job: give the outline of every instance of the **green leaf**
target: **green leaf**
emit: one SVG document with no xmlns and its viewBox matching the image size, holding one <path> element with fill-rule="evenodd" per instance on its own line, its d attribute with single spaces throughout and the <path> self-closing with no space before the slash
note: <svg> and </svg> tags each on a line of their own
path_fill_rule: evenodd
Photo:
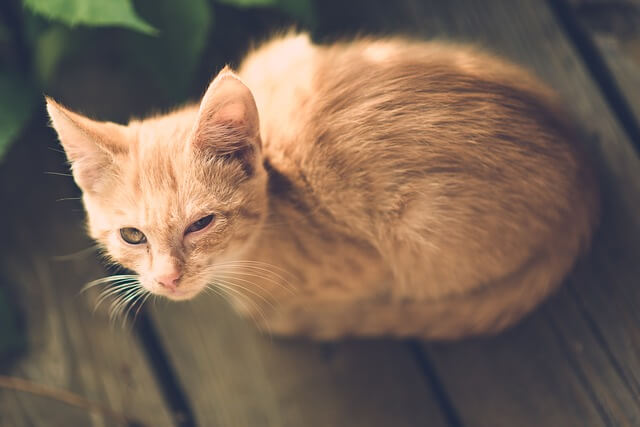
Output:
<svg viewBox="0 0 640 427">
<path fill-rule="evenodd" d="M 130 0 L 23 0 L 24 5 L 36 13 L 42 15 L 51 20 L 56 20 L 71 26 L 79 25 L 96 26 L 117 26 L 124 27 L 147 34 L 154 34 L 158 31 L 139 17 L 133 7 Z"/>
<path fill-rule="evenodd" d="M 53 26 L 40 33 L 35 41 L 34 46 L 33 53 L 35 68 L 39 82 L 44 86 L 47 86 L 54 74 L 58 65 L 65 56 L 71 53 L 70 45 L 73 45 L 75 40 L 72 38 L 71 31 L 62 26 Z"/>
<path fill-rule="evenodd" d="M 37 103 L 38 98 L 34 89 L 23 77 L 15 73 L 0 70 L 0 108 L 0 162 L 8 149 L 12 141 L 17 137 L 24 126 L 28 121 Z"/>
<path fill-rule="evenodd" d="M 149 70 L 170 97 L 175 101 L 183 100 L 188 87 L 192 82 L 194 72 L 201 59 L 201 55 L 205 46 L 213 20 L 213 12 L 208 0 L 143 0 L 138 2 L 141 14 L 161 31 L 158 37 L 152 38 L 136 36 L 128 38 L 126 46 L 130 51 L 131 58 L 137 62 L 139 66 Z"/>
</svg>

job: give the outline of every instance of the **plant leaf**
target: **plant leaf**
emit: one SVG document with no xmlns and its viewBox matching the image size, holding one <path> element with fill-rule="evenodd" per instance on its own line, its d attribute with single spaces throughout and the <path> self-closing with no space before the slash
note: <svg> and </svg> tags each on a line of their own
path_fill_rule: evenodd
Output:
<svg viewBox="0 0 640 427">
<path fill-rule="evenodd" d="M 46 87 L 56 71 L 58 65 L 63 58 L 70 53 L 69 46 L 74 44 L 74 41 L 70 34 L 72 31 L 61 25 L 57 26 L 51 26 L 38 35 L 33 47 L 33 55 L 35 67 L 39 81 L 42 85 Z"/>
<path fill-rule="evenodd" d="M 139 17 L 133 7 L 130 0 L 23 0 L 24 5 L 36 13 L 42 15 L 51 20 L 56 20 L 71 26 L 79 25 L 96 26 L 116 26 L 125 27 L 146 34 L 154 34 L 158 31 Z"/>
<path fill-rule="evenodd" d="M 126 45 L 132 58 L 141 67 L 148 70 L 174 102 L 184 99 L 188 87 L 192 82 L 193 74 L 201 58 L 213 20 L 213 12 L 208 0 L 140 0 L 139 3 L 141 15 L 162 31 L 158 37 L 151 38 L 134 35 L 128 38 Z"/>
<path fill-rule="evenodd" d="M 0 162 L 8 149 L 12 141 L 17 137 L 24 126 L 28 121 L 37 103 L 37 99 L 36 92 L 30 84 L 19 74 L 6 71 L 0 71 L 0 109 Z"/>
</svg>

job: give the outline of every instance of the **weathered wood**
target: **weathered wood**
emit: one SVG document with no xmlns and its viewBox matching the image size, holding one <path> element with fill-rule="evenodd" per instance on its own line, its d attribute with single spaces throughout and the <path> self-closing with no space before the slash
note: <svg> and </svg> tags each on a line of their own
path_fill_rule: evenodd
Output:
<svg viewBox="0 0 640 427">
<path fill-rule="evenodd" d="M 590 256 L 583 261 L 564 289 L 523 324 L 499 337 L 451 344 L 424 344 L 427 357 L 432 361 L 451 400 L 465 425 L 509 426 L 570 425 L 637 425 L 640 421 L 638 387 L 640 371 L 637 309 L 639 291 L 634 286 L 640 269 L 631 255 L 640 253 L 639 221 L 634 214 L 640 206 L 639 161 L 555 18 L 542 1 L 477 2 L 470 0 L 445 2 L 356 2 L 337 6 L 332 1 L 320 6 L 326 14 L 318 34 L 331 36 L 362 30 L 366 32 L 407 32 L 424 36 L 454 37 L 480 43 L 535 70 L 545 80 L 560 91 L 590 137 L 587 142 L 603 166 L 604 217 L 602 227 Z M 176 316 L 155 316 L 167 344 L 180 348 L 171 352 L 175 363 L 202 366 L 211 361 L 209 377 L 217 378 L 218 390 L 211 383 L 189 393 L 204 400 L 195 404 L 201 420 L 218 420 L 223 425 L 261 420 L 268 425 L 283 423 L 294 425 L 301 420 L 316 425 L 356 425 L 368 415 L 367 425 L 384 425 L 390 422 L 375 411 L 378 398 L 369 394 L 367 400 L 354 399 L 349 406 L 343 403 L 359 393 L 363 383 L 358 377 L 340 376 L 340 369 L 322 358 L 322 346 L 303 344 L 273 344 L 230 316 L 223 304 L 217 313 L 208 304 L 195 308 L 192 323 L 181 323 L 189 307 L 175 308 Z M 359 344 L 330 346 L 334 354 L 362 375 L 397 374 L 398 366 L 404 366 L 402 376 L 412 377 L 414 369 L 403 350 L 390 344 Z M 399 408 L 422 397 L 427 391 L 413 392 L 417 384 L 403 385 L 410 398 L 398 390 L 385 397 L 386 404 Z M 189 331 L 189 324 L 212 329 L 203 339 L 205 351 L 181 348 L 196 338 L 180 337 Z M 205 375 L 183 368 L 180 374 L 190 389 Z M 366 379 L 391 390 L 400 380 Z M 412 413 L 412 425 L 421 425 L 426 418 Z M 329 387 L 337 376 L 345 380 L 342 388 Z M 386 352 L 394 356 L 392 362 L 382 364 Z M 242 402 L 233 401 L 239 395 L 252 396 Z M 402 416 L 393 424 L 409 425 Z M 336 406 L 337 410 L 331 414 L 325 409 Z M 374 347 L 381 352 L 365 354 Z M 295 373 L 287 368 L 299 365 Z"/>
<path fill-rule="evenodd" d="M 483 43 L 531 68 L 560 92 L 590 138 L 586 141 L 599 160 L 603 169 L 604 211 L 602 225 L 591 255 L 579 265 L 567 288 L 551 301 L 524 327 L 502 337 L 481 342 L 427 347 L 463 419 L 470 425 L 637 425 L 640 421 L 639 391 L 640 363 L 638 350 L 640 339 L 637 323 L 638 296 L 635 286 L 639 271 L 637 263 L 628 255 L 640 253 L 640 221 L 635 214 L 640 206 L 640 163 L 628 139 L 603 101 L 598 90 L 545 3 L 533 0 L 513 2 L 488 2 L 458 1 L 424 4 L 425 23 L 432 33 L 458 36 Z M 536 335 L 528 336 L 527 328 L 531 328 Z M 435 19 L 436 14 L 447 19 Z"/>
<path fill-rule="evenodd" d="M 227 303 L 212 295 L 200 297 L 191 303 L 159 305 L 152 315 L 170 357 L 192 403 L 199 425 L 240 426 L 329 426 L 370 427 L 381 426 L 444 426 L 440 411 L 415 361 L 405 345 L 395 342 L 368 342 L 329 344 L 276 340 L 261 334 L 252 326 L 232 313 Z"/>
<path fill-rule="evenodd" d="M 622 94 L 631 107 L 636 119 L 637 124 L 640 120 L 640 0 L 568 0 L 574 11 L 574 16 L 578 19 L 584 30 L 588 32 L 597 47 Z"/>
<path fill-rule="evenodd" d="M 640 271 L 636 259 L 640 249 L 640 221 L 636 214 L 640 205 L 640 165 L 629 141 L 604 102 L 576 52 L 545 3 L 540 1 L 409 1 L 386 4 L 379 3 L 353 4 L 334 20 L 332 30 L 354 29 L 350 20 L 366 10 L 366 22 L 360 21 L 359 30 L 390 33 L 400 30 L 415 35 L 469 41 L 501 53 L 534 70 L 560 92 L 588 135 L 587 142 L 603 168 L 604 209 L 602 226 L 591 254 L 581 262 L 566 288 L 519 327 L 498 337 L 450 344 L 424 345 L 427 356 L 435 366 L 446 391 L 465 425 L 507 426 L 572 425 L 638 425 L 640 418 L 639 398 L 640 352 L 640 332 L 638 328 L 638 291 L 635 285 Z"/>
<path fill-rule="evenodd" d="M 106 274 L 93 254 L 78 255 L 67 261 L 58 260 L 54 257 L 87 248 L 91 243 L 84 235 L 80 216 L 71 211 L 81 209 L 78 200 L 55 202 L 58 198 L 75 196 L 71 177 L 46 175 L 43 171 L 59 171 L 64 173 L 64 158 L 58 153 L 47 149 L 47 144 L 53 147 L 54 136 L 45 127 L 34 127 L 19 143 L 7 158 L 0 171 L 0 203 L 2 207 L 0 263 L 3 274 L 24 313 L 26 328 L 27 353 L 8 369 L 3 369 L 2 373 L 73 392 L 150 426 L 168 426 L 173 424 L 160 390 L 138 341 L 131 332 L 110 324 L 105 310 L 99 310 L 94 314 L 95 293 L 78 295 L 83 282 Z M 122 425 L 116 420 L 89 413 L 48 398 L 38 397 L 28 393 L 0 389 L 0 426 L 101 426 Z"/>
</svg>

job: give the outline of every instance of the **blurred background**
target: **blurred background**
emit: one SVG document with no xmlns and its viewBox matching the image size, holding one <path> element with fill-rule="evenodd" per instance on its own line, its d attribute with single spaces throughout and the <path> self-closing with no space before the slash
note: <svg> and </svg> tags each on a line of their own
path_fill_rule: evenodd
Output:
<svg viewBox="0 0 640 427">
<path fill-rule="evenodd" d="M 27 214 L 42 207 L 43 198 L 68 199 L 61 215 L 78 219 L 80 204 L 75 199 L 79 194 L 64 175 L 68 173 L 54 133 L 48 128 L 43 99 L 46 94 L 75 110 L 100 119 L 125 123 L 130 117 L 150 115 L 198 98 L 211 78 L 225 64 L 235 64 L 252 42 L 259 42 L 276 30 L 293 27 L 313 29 L 316 23 L 313 0 L 139 0 L 134 3 L 130 0 L 1 0 L 0 5 L 0 157 L 4 186 L 20 200 L 3 200 L 3 221 L 10 218 L 10 210 Z M 20 347 L 21 335 L 17 330 L 16 314 L 6 286 L 0 288 L 0 356 Z M 26 228 L 33 229 L 34 238 L 46 247 L 52 237 L 46 233 L 38 233 L 38 226 L 50 220 L 51 212 L 40 211 Z M 31 186 L 16 171 L 32 167 Z M 15 243 L 4 233 L 3 246 L 10 250 Z M 4 224 L 14 230 L 15 225 Z"/>
<path fill-rule="evenodd" d="M 640 220 L 636 219 L 640 200 L 637 149 L 640 144 L 640 3 L 636 0 L 450 0 L 183 0 L 0 0 L 0 425 L 115 425 L 131 423 L 124 413 L 147 425 L 423 426 L 640 425 L 640 329 L 637 317 L 640 295 L 637 289 Z M 84 215 L 77 190 L 44 109 L 44 94 L 89 117 L 124 123 L 132 116 L 143 117 L 198 99 L 213 76 L 226 64 L 236 66 L 250 47 L 277 32 L 293 28 L 309 31 L 319 43 L 356 34 L 406 34 L 418 37 L 452 38 L 481 44 L 532 69 L 559 92 L 584 128 L 587 145 L 601 163 L 606 206 L 603 227 L 593 251 L 559 295 L 515 329 L 497 338 L 450 344 L 379 341 L 341 344 L 273 343 L 236 318 L 222 302 L 200 301 L 190 305 L 159 305 L 162 312 L 143 313 L 132 326 L 113 325 L 104 306 L 95 310 L 96 294 L 77 294 L 84 283 L 107 274 L 83 230 Z M 30 384 L 11 382 L 11 378 L 30 379 Z"/>
</svg>

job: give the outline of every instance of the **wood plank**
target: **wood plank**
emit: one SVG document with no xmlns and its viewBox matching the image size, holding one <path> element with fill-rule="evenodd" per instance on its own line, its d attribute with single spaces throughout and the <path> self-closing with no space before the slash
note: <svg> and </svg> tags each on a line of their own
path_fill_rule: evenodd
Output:
<svg viewBox="0 0 640 427">
<path fill-rule="evenodd" d="M 640 0 L 568 0 L 573 9 L 575 16 L 581 24 L 584 30 L 588 32 L 621 91 L 623 96 L 631 107 L 637 123 L 640 122 Z"/>
<path fill-rule="evenodd" d="M 199 425 L 240 426 L 304 426 L 313 427 L 336 426 L 362 427 L 389 426 L 443 426 L 444 422 L 433 396 L 407 347 L 399 343 L 379 341 L 330 344 L 276 340 L 261 334 L 251 325 L 238 318 L 225 303 L 214 296 L 203 296 L 189 303 L 159 305 L 152 314 L 167 351 L 192 403 Z"/>
<path fill-rule="evenodd" d="M 0 262 L 4 278 L 11 285 L 9 290 L 17 297 L 16 304 L 24 310 L 28 352 L 9 368 L 3 366 L 2 374 L 28 379 L 37 383 L 71 391 L 135 419 L 148 426 L 169 426 L 173 424 L 160 390 L 138 341 L 131 331 L 111 325 L 104 309 L 93 314 L 96 293 L 77 295 L 84 281 L 105 275 L 96 257 L 91 254 L 77 256 L 67 261 L 56 260 L 54 256 L 67 254 L 92 245 L 84 235 L 79 201 L 56 202 L 57 198 L 77 196 L 70 177 L 45 175 L 44 171 L 66 172 L 62 155 L 48 149 L 47 142 L 53 148 L 55 138 L 50 130 L 41 125 L 33 127 L 18 143 L 0 168 L 0 204 L 2 208 Z M 48 398 L 38 397 L 28 393 L 0 389 L 0 426 L 101 426 L 122 425 L 117 420 L 89 414 L 86 410 L 72 407 Z M 42 115 L 37 123 L 46 123 Z"/>
<path fill-rule="evenodd" d="M 584 123 L 594 152 L 600 155 L 604 169 L 605 215 L 603 227 L 592 255 L 581 265 L 568 287 L 519 327 L 499 337 L 453 344 L 424 345 L 429 357 L 434 362 L 445 388 L 466 425 L 536 426 L 541 425 L 633 425 L 639 422 L 636 390 L 638 363 L 635 297 L 630 294 L 637 267 L 630 257 L 619 257 L 638 248 L 638 222 L 632 214 L 639 205 L 638 161 L 626 138 L 602 100 L 578 57 L 543 2 L 424 2 L 404 1 L 385 7 L 382 2 L 340 4 L 330 2 L 321 4 L 326 19 L 318 34 L 331 35 L 360 30 L 377 32 L 404 31 L 425 36 L 453 36 L 482 43 L 534 69 L 572 102 L 572 109 Z M 331 376 L 334 368 L 313 366 L 305 361 L 304 369 L 294 375 L 292 381 L 319 371 Z M 277 371 L 278 362 L 264 356 L 253 356 L 264 364 L 253 378 L 269 376 L 263 372 Z M 243 386 L 240 372 L 218 382 L 243 390 L 257 388 L 249 382 Z M 260 416 L 270 420 L 278 419 L 269 408 L 278 407 L 277 403 L 260 402 Z M 319 358 L 319 347 L 302 345 L 305 360 Z M 245 340 L 240 353 L 244 358 L 261 338 L 253 337 Z M 317 408 L 297 405 L 300 414 L 315 416 Z M 251 331 L 231 335 L 241 342 Z M 229 365 L 228 371 L 222 367 L 214 376 L 237 369 Z M 316 395 L 316 406 L 328 397 Z M 216 345 L 210 342 L 208 352 L 216 351 Z M 313 388 L 312 383 L 301 382 L 300 386 Z M 178 328 L 174 335 L 167 333 L 166 341 L 184 328 Z M 225 314 L 217 321 L 222 322 L 231 318 Z M 277 345 L 273 351 L 289 351 Z M 281 361 L 287 357 L 279 353 L 276 359 Z M 241 417 L 239 409 L 230 418 Z M 362 351 L 363 361 L 369 357 Z M 193 358 L 204 352 L 194 352 Z"/>
<path fill-rule="evenodd" d="M 395 32 L 399 30 L 421 36 L 461 39 L 486 46 L 533 69 L 562 94 L 587 133 L 586 140 L 603 170 L 604 216 L 592 253 L 581 263 L 565 288 L 522 325 L 499 337 L 450 344 L 424 345 L 427 356 L 436 367 L 444 386 L 465 425 L 510 426 L 569 425 L 638 425 L 640 418 L 638 388 L 640 337 L 638 323 L 637 255 L 640 251 L 640 223 L 636 214 L 640 205 L 640 170 L 637 157 L 622 129 L 599 95 L 599 89 L 591 80 L 583 64 L 544 2 L 535 1 L 462 1 L 395 2 L 387 8 L 378 3 L 351 5 L 348 11 L 341 10 L 333 25 L 334 30 L 353 30 L 350 18 L 358 16 L 358 11 L 367 8 L 368 22 L 360 22 L 360 32 Z"/>
<path fill-rule="evenodd" d="M 536 425 L 545 424 L 570 425 L 637 425 L 640 421 L 640 412 L 638 388 L 640 335 L 637 326 L 637 295 L 632 295 L 639 272 L 637 264 L 629 255 L 640 253 L 639 222 L 635 213 L 640 206 L 639 163 L 628 139 L 607 107 L 556 20 L 544 3 L 535 1 L 491 2 L 454 1 L 438 4 L 438 10 L 446 8 L 449 19 L 437 32 L 483 42 L 533 69 L 562 94 L 590 137 L 588 142 L 603 166 L 604 215 L 602 226 L 590 256 L 580 264 L 565 290 L 545 306 L 531 322 L 537 333 L 535 343 L 518 344 L 522 330 L 516 330 L 510 335 L 482 342 L 428 347 L 464 419 L 471 425 Z M 491 379 L 498 396 L 486 393 L 486 381 L 468 382 L 468 376 L 486 370 L 492 373 Z M 443 22 L 427 19 L 431 29 Z M 435 6 L 429 9 L 430 4 L 424 6 L 433 17 Z M 451 352 L 461 355 L 462 360 L 455 361 Z M 513 393 L 516 389 L 533 391 L 525 393 Z"/>
</svg>

